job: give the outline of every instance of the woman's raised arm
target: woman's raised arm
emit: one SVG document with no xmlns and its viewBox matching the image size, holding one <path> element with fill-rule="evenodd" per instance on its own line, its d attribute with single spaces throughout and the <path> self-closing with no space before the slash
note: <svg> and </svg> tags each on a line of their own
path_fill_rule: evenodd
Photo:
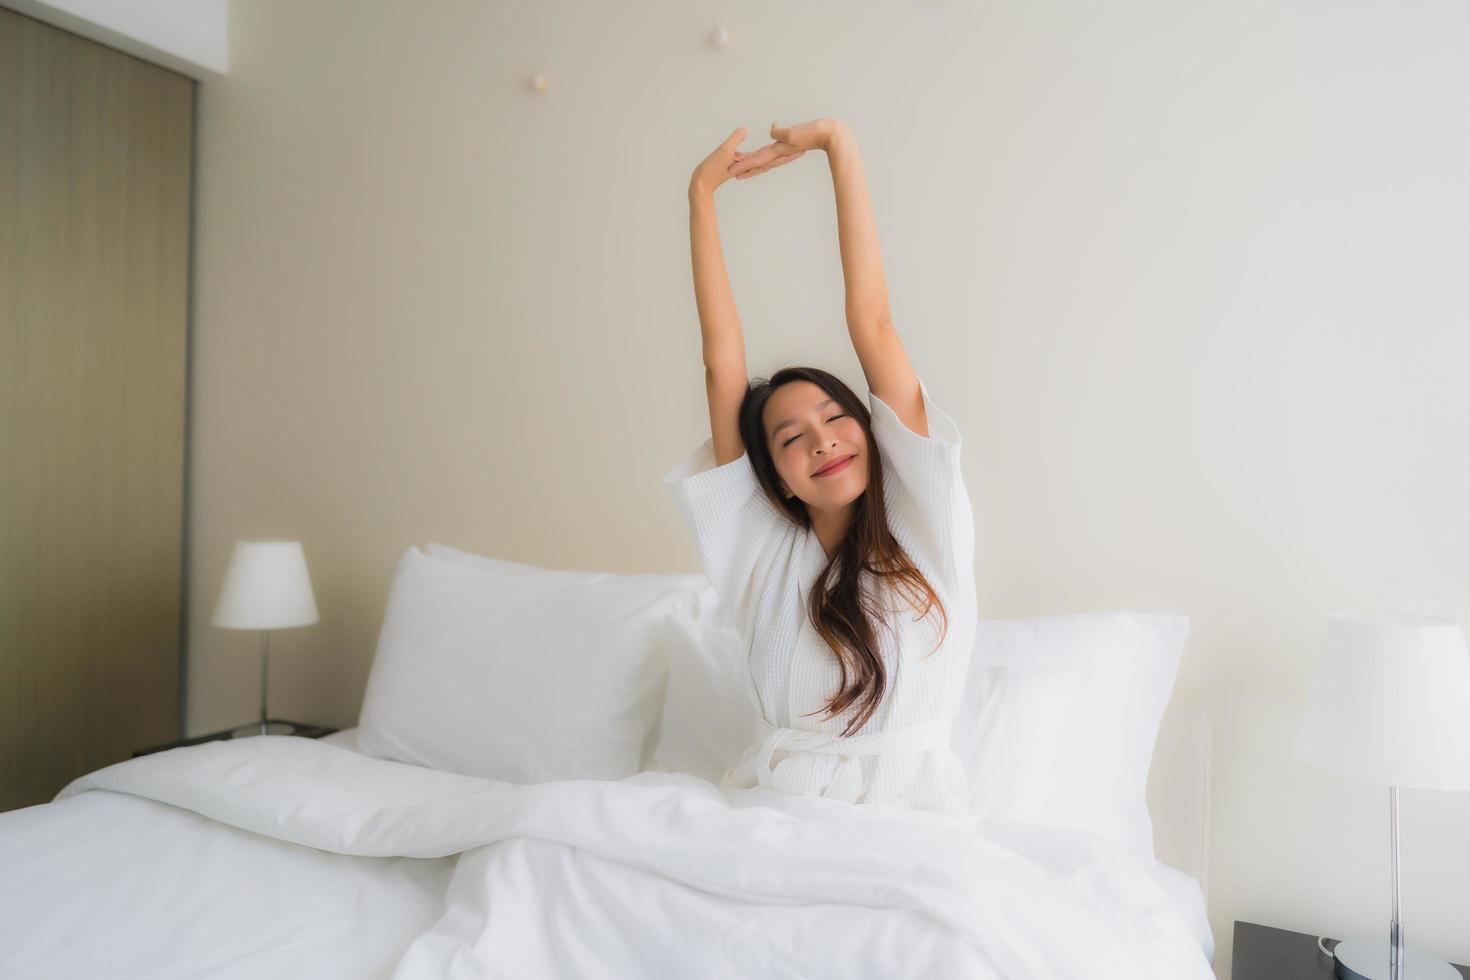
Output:
<svg viewBox="0 0 1470 980">
<path fill-rule="evenodd" d="M 845 284 L 845 312 L 849 332 L 870 390 L 889 405 L 911 431 L 928 436 L 927 420 L 918 380 L 892 321 L 875 224 L 862 163 L 855 136 L 841 120 L 825 120 L 829 125 L 826 150 L 834 186 L 840 251 Z"/>
<path fill-rule="evenodd" d="M 713 192 L 729 177 L 728 166 L 735 158 L 735 149 L 747 131 L 741 126 L 693 171 L 688 189 L 693 282 L 702 338 L 703 359 L 713 445 L 717 466 L 736 460 L 746 451 L 738 429 L 738 413 L 749 383 L 742 331 L 723 256 Z"/>
<path fill-rule="evenodd" d="M 876 230 L 860 155 L 852 130 L 839 119 L 823 118 L 784 127 L 771 124 L 772 143 L 750 154 L 736 152 L 736 160 L 729 169 L 740 180 L 763 173 L 811 149 L 824 150 L 828 158 L 836 201 L 839 246 L 845 285 L 845 314 L 850 336 L 871 391 L 889 405 L 910 430 L 928 437 L 927 419 L 918 379 L 894 326 L 889 307 Z"/>
</svg>

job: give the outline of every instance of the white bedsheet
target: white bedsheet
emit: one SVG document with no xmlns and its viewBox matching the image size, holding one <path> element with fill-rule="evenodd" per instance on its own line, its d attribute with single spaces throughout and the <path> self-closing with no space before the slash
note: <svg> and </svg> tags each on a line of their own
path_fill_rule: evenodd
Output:
<svg viewBox="0 0 1470 980">
<path fill-rule="evenodd" d="M 109 792 L 85 792 L 57 802 L 0 813 L 0 976 L 8 980 L 157 980 L 388 977 L 408 944 L 437 920 L 456 859 L 369 858 L 346 856 L 283 842 L 147 798 Z"/>
<path fill-rule="evenodd" d="M 1206 953 L 1165 889 L 1134 858 L 1094 837 L 1030 826 L 981 824 L 951 815 L 803 800 L 764 790 L 721 790 L 690 775 L 646 773 L 618 782 L 574 781 L 517 786 L 369 758 L 326 740 L 259 736 L 185 747 L 129 760 L 79 778 L 47 805 L 0 814 L 0 861 L 8 885 L 0 894 L 0 975 L 22 977 L 444 977 L 637 976 L 1132 978 L 1210 979 Z"/>
</svg>

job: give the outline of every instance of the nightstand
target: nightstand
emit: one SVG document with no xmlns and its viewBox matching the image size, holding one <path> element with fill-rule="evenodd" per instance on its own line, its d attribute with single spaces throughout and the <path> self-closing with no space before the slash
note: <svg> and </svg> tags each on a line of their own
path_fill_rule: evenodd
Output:
<svg viewBox="0 0 1470 980">
<path fill-rule="evenodd" d="M 1317 949 L 1317 936 L 1237 920 L 1234 924 L 1231 980 L 1314 980 L 1334 977 L 1334 961 Z M 1470 979 L 1470 967 L 1452 964 L 1464 978 Z M 1323 939 L 1323 945 L 1329 950 L 1334 948 L 1338 939 Z"/>
<path fill-rule="evenodd" d="M 161 744 L 135 751 L 131 754 L 134 758 L 144 755 L 173 748 L 197 744 L 208 741 L 229 739 L 232 729 L 226 729 L 217 732 Z M 316 738 L 335 732 L 336 728 L 287 722 L 296 726 L 297 730 L 291 734 L 296 736 Z M 269 719 L 268 723 L 280 722 L 280 719 Z"/>
</svg>

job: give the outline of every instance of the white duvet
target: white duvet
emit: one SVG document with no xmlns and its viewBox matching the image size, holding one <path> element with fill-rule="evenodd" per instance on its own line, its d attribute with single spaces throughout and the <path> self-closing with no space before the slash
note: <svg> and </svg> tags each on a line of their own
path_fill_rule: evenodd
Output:
<svg viewBox="0 0 1470 980">
<path fill-rule="evenodd" d="M 856 806 L 753 789 L 722 789 L 690 775 L 646 772 L 617 782 L 581 780 L 519 786 L 371 758 L 331 743 L 286 735 L 198 744 L 132 759 L 77 778 L 48 805 L 0 814 L 0 975 L 7 977 L 575 977 L 1161 978 L 1211 980 L 1206 954 L 1170 897 L 1133 857 L 1092 835 L 892 807 Z M 63 845 L 78 851 L 62 860 L 43 849 Z M 118 894 L 98 897 L 98 880 Z M 87 914 L 106 907 L 111 922 Z"/>
</svg>

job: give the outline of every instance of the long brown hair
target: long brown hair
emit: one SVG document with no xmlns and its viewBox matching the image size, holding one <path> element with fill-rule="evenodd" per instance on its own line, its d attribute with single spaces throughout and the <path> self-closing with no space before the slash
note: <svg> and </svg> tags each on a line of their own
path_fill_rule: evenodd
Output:
<svg viewBox="0 0 1470 980">
<path fill-rule="evenodd" d="M 784 498 L 779 477 L 767 441 L 762 421 L 763 407 L 778 387 L 802 379 L 819 386 L 841 406 L 841 410 L 859 421 L 867 440 L 868 479 L 865 491 L 853 503 L 854 517 L 838 549 L 826 561 L 809 594 L 807 610 L 815 629 L 837 656 L 842 678 L 837 691 L 822 709 L 828 719 L 857 704 L 858 712 L 842 733 L 845 737 L 862 728 L 879 706 L 888 685 L 887 670 L 880 655 L 874 622 L 892 631 L 881 606 L 873 604 L 885 585 L 902 595 L 923 617 L 936 607 L 944 625 L 932 654 L 942 645 L 947 629 L 947 611 L 936 593 L 889 531 L 883 493 L 883 467 L 872 432 L 870 410 L 840 378 L 817 367 L 793 366 L 751 381 L 740 407 L 739 428 L 753 468 L 767 496 L 801 526 L 810 530 L 812 525 L 805 505 L 798 497 Z M 879 585 L 872 593 L 863 587 L 864 571 Z"/>
</svg>

